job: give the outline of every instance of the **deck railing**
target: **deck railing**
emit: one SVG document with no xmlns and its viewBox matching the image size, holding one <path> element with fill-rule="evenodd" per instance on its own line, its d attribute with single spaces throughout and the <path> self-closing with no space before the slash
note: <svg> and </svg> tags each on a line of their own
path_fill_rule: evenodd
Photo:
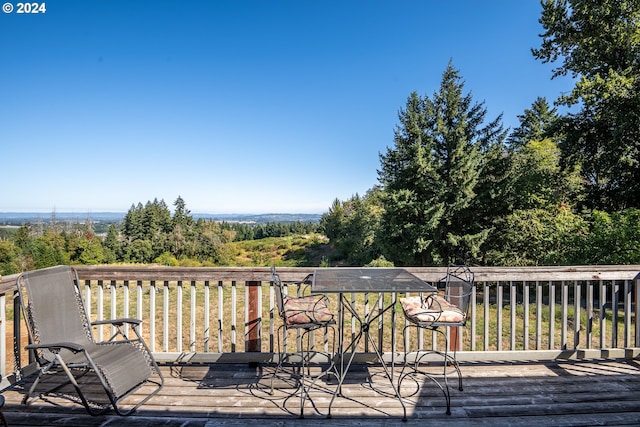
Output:
<svg viewBox="0 0 640 427">
<path fill-rule="evenodd" d="M 463 333 L 450 335 L 457 338 L 458 358 L 464 360 L 494 360 L 619 357 L 632 358 L 640 356 L 640 309 L 637 300 L 640 290 L 640 266 L 521 267 L 474 267 L 476 286 L 472 298 L 470 319 Z M 277 334 L 280 323 L 275 306 L 275 296 L 269 268 L 209 268 L 110 266 L 78 266 L 77 270 L 83 287 L 87 310 L 92 320 L 133 317 L 143 320 L 143 332 L 154 355 L 160 362 L 270 362 L 278 350 Z M 15 293 L 16 275 L 3 277 L 0 286 L 0 373 L 10 381 L 21 376 L 30 359 L 23 349 L 28 340 L 24 321 L 14 322 L 14 314 L 21 312 Z M 406 344 L 423 348 L 443 346 L 437 337 L 414 332 L 403 338 L 402 330 L 406 323 L 400 310 L 385 312 L 372 334 L 387 357 L 402 355 Z M 436 282 L 444 276 L 446 268 L 406 268 L 425 281 Z M 381 309 L 382 304 L 377 295 L 352 295 L 364 312 Z M 277 269 L 283 280 L 299 280 L 313 272 L 312 268 L 282 268 Z M 346 317 L 345 334 L 357 333 L 356 320 Z M 96 335 L 105 337 L 111 332 L 107 326 L 96 328 Z M 364 356 L 372 350 L 364 344 L 358 351 Z M 383 295 L 388 303 L 402 295 Z M 288 349 L 300 344 L 293 339 L 288 342 Z M 324 337 L 318 337 L 320 344 L 326 346 Z"/>
</svg>

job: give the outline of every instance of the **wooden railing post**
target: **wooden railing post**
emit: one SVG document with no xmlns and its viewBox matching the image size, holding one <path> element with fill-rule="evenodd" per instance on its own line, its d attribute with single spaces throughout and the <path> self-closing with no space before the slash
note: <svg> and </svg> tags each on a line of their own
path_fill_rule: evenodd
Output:
<svg viewBox="0 0 640 427">
<path fill-rule="evenodd" d="M 448 351 L 452 352 L 456 352 L 463 349 L 460 348 L 461 336 L 461 327 L 457 326 L 453 326 L 449 328 Z M 455 301 L 462 302 L 464 295 L 463 295 L 465 291 L 462 285 L 449 287 L 448 283 L 446 292 L 450 292 L 448 296 L 451 300 Z M 448 280 L 452 280 L 449 277 Z"/>
<path fill-rule="evenodd" d="M 448 351 L 452 352 L 456 352 L 461 350 L 460 346 L 459 345 L 460 335 L 459 337 L 460 331 L 460 327 L 458 326 L 454 326 L 456 327 L 450 327 L 449 347 Z"/>
<path fill-rule="evenodd" d="M 245 351 L 250 352 L 261 352 L 261 336 L 260 332 L 261 328 L 261 308 L 260 293 L 261 281 L 247 281 L 246 286 L 248 290 L 248 299 L 247 303 L 248 307 L 247 314 L 247 325 L 248 329 L 247 334 Z"/>
<path fill-rule="evenodd" d="M 635 286 L 635 291 L 634 300 L 635 306 L 635 338 L 633 346 L 636 347 L 640 347 L 640 273 L 634 278 Z"/>
</svg>

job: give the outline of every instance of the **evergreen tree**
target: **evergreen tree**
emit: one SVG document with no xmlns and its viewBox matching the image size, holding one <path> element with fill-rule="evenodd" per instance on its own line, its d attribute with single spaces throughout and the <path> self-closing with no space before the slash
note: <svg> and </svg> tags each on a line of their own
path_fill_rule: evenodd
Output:
<svg viewBox="0 0 640 427">
<path fill-rule="evenodd" d="M 143 218 L 144 214 L 144 206 L 140 202 L 136 205 L 132 205 L 123 219 L 122 228 L 122 232 L 128 243 L 130 243 L 136 240 L 142 240 L 146 239 L 146 232 L 144 228 L 144 222 Z"/>
<path fill-rule="evenodd" d="M 539 97 L 534 101 L 530 109 L 525 109 L 524 114 L 518 116 L 520 124 L 511 133 L 508 139 L 508 143 L 512 146 L 519 147 L 524 145 L 533 140 L 540 141 L 549 136 L 551 126 L 558 120 L 558 116 L 557 109 L 550 106 L 546 99 L 547 98 Z"/>
<path fill-rule="evenodd" d="M 38 269 L 58 265 L 66 265 L 70 264 L 70 257 L 69 252 L 66 248 L 65 236 L 50 230 L 46 230 L 43 235 L 35 239 L 28 252 L 33 261 L 33 268 Z"/>
<path fill-rule="evenodd" d="M 505 136 L 500 123 L 501 117 L 485 125 L 486 110 L 482 104 L 474 103 L 471 94 L 463 94 L 463 83 L 458 72 L 450 62 L 444 73 L 439 91 L 430 98 L 413 93 L 409 96 L 406 107 L 399 115 L 400 124 L 395 131 L 395 146 L 380 156 L 382 167 L 379 171 L 379 179 L 384 191 L 384 209 L 381 234 L 387 258 L 399 265 L 428 265 L 473 261 L 490 230 L 482 228 L 477 219 L 473 203 L 482 171 L 484 153 L 503 142 Z"/>
<path fill-rule="evenodd" d="M 192 228 L 195 223 L 191 215 L 190 216 L 190 211 L 186 207 L 186 202 L 179 196 L 174 202 L 175 210 L 172 219 L 172 224 L 174 228 L 179 225 L 185 228 Z"/>
<path fill-rule="evenodd" d="M 124 237 L 121 252 L 126 261 L 136 262 L 150 262 L 163 253 L 169 250 L 169 246 L 170 236 L 173 230 L 173 222 L 168 208 L 164 200 L 158 201 L 156 197 L 153 202 L 148 201 L 144 206 L 140 203 L 131 206 L 124 219 L 122 225 L 122 233 Z"/>
<path fill-rule="evenodd" d="M 103 244 L 105 256 L 105 263 L 113 263 L 122 258 L 122 244 L 119 238 L 119 234 L 117 228 L 115 224 L 110 224 L 108 228 L 107 234 L 104 240 Z"/>
<path fill-rule="evenodd" d="M 329 239 L 331 241 L 338 239 L 342 236 L 342 225 L 345 219 L 345 214 L 341 200 L 335 198 L 328 212 L 323 214 L 320 221 L 320 227 L 322 231 Z"/>
<path fill-rule="evenodd" d="M 145 232 L 145 239 L 150 240 L 152 245 L 154 258 L 169 250 L 169 235 L 172 229 L 172 220 L 170 212 L 164 200 L 158 201 L 156 197 L 153 202 L 147 202 L 142 216 L 142 220 Z"/>
<path fill-rule="evenodd" d="M 33 235 L 32 226 L 30 222 L 26 222 L 19 228 L 13 237 L 13 240 L 16 246 L 23 252 L 27 251 L 30 247 L 33 241 Z"/>
<path fill-rule="evenodd" d="M 197 233 L 195 221 L 186 207 L 185 201 L 179 196 L 174 203 L 175 208 L 171 223 L 172 229 L 170 239 L 170 251 L 176 258 L 180 259 L 184 257 L 195 257 L 197 248 Z"/>
</svg>

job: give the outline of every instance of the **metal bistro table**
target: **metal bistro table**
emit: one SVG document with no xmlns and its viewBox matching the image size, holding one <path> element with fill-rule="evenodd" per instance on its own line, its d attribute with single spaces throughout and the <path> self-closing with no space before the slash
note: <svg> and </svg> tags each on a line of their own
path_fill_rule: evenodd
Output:
<svg viewBox="0 0 640 427">
<path fill-rule="evenodd" d="M 339 293 L 339 340 L 338 351 L 340 359 L 338 385 L 329 405 L 328 417 L 331 418 L 331 407 L 336 396 L 341 393 L 341 388 L 355 355 L 358 344 L 363 337 L 370 343 L 374 350 L 394 391 L 395 396 L 401 403 L 404 415 L 403 422 L 407 419 L 405 405 L 393 380 L 393 361 L 391 372 L 388 368 L 383 358 L 382 351 L 369 334 L 371 324 L 386 312 L 394 308 L 396 301 L 396 293 L 416 292 L 431 293 L 437 292 L 437 288 L 403 269 L 399 268 L 359 268 L 342 267 L 338 268 L 321 268 L 314 271 L 312 285 L 312 293 Z M 345 295 L 354 293 L 378 293 L 378 298 L 374 306 L 378 306 L 379 302 L 384 300 L 384 293 L 393 293 L 392 302 L 378 310 L 373 310 L 362 315 L 358 311 L 355 306 L 355 302 Z M 344 344 L 343 324 L 344 320 L 344 309 L 348 310 L 361 326 L 349 345 L 345 349 Z M 351 353 L 345 366 L 344 361 L 346 353 Z"/>
</svg>

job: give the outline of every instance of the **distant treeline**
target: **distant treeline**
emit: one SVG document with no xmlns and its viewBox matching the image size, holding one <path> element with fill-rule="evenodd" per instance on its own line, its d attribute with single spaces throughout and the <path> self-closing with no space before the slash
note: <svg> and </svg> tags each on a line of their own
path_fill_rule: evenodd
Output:
<svg viewBox="0 0 640 427">
<path fill-rule="evenodd" d="M 163 200 L 132 205 L 120 224 L 110 224 L 104 236 L 98 234 L 90 220 L 80 223 L 26 223 L 16 229 L 0 229 L 0 274 L 9 274 L 61 264 L 145 263 L 158 263 L 166 265 L 233 265 L 235 256 L 230 242 L 315 233 L 319 225 L 314 222 L 261 223 L 255 224 L 221 222 L 199 218 L 194 219 L 182 198 L 178 197 L 174 204 L 175 209 L 173 215 Z"/>
</svg>

